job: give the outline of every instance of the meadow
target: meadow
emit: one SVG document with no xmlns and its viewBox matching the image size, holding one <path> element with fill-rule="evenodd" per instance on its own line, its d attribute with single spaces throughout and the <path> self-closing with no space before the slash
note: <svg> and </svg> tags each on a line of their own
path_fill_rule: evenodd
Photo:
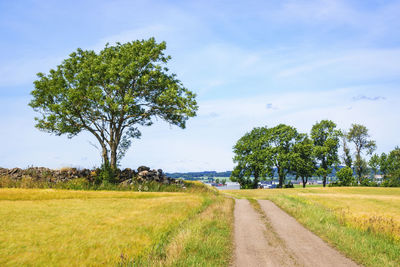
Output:
<svg viewBox="0 0 400 267">
<path fill-rule="evenodd" d="M 253 199 L 268 199 L 272 201 L 295 218 L 306 227 L 334 246 L 347 256 L 366 266 L 397 266 L 400 261 L 400 188 L 342 187 L 332 187 L 328 188 L 314 187 L 303 189 L 298 188 L 292 189 L 254 190 L 228 190 L 223 192 L 235 197 Z"/>
<path fill-rule="evenodd" d="M 155 192 L 81 191 L 49 189 L 30 189 L 0 188 L 0 266 L 38 265 L 43 266 L 88 266 L 109 265 L 132 266 L 178 266 L 202 264 L 204 266 L 227 266 L 230 261 L 231 239 L 233 216 L 233 201 L 220 196 L 214 192 L 205 193 Z"/>
</svg>

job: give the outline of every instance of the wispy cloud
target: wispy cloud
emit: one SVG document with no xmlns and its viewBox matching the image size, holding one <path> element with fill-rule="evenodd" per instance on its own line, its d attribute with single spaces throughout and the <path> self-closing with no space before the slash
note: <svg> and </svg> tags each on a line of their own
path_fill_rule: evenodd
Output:
<svg viewBox="0 0 400 267">
<path fill-rule="evenodd" d="M 382 96 L 369 97 L 364 95 L 359 95 L 354 97 L 353 96 L 352 101 L 362 101 L 364 100 L 369 101 L 373 101 L 386 100 L 386 97 Z"/>
<path fill-rule="evenodd" d="M 271 103 L 267 103 L 269 104 L 266 104 L 266 109 L 272 110 L 276 110 L 279 108 L 275 106 Z"/>
</svg>

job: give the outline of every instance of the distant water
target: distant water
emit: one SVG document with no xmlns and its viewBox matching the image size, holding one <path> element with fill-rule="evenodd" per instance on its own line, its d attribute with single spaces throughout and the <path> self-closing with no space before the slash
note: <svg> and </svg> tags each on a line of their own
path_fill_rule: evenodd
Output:
<svg viewBox="0 0 400 267">
<path fill-rule="evenodd" d="M 229 190 L 240 189 L 240 185 L 238 183 L 232 182 L 227 182 L 225 186 L 222 186 L 214 187 L 220 190 Z M 211 184 L 206 183 L 209 185 Z"/>
</svg>

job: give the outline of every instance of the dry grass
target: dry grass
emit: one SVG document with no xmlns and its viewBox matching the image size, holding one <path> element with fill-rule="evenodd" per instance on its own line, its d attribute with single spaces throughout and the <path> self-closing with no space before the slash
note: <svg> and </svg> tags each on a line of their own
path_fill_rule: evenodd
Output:
<svg viewBox="0 0 400 267">
<path fill-rule="evenodd" d="M 149 253 L 159 242 L 164 242 L 165 234 L 174 230 L 184 221 L 193 216 L 203 207 L 204 198 L 199 194 L 171 193 L 153 193 L 84 191 L 43 190 L 27 189 L 0 189 L 0 266 L 38 265 L 43 266 L 81 266 L 116 265 L 124 258 L 135 258 Z"/>
</svg>

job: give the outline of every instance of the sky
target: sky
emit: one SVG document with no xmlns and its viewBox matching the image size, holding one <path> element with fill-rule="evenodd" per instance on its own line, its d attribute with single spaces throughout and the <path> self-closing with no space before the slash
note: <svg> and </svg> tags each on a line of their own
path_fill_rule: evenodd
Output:
<svg viewBox="0 0 400 267">
<path fill-rule="evenodd" d="M 197 94 L 199 109 L 197 116 L 188 121 L 185 130 L 158 120 L 151 127 L 141 127 L 142 137 L 134 140 L 120 167 L 136 168 L 142 164 L 169 172 L 180 172 L 213 170 L 220 171 L 231 170 L 234 166 L 232 148 L 238 139 L 253 128 L 263 126 L 272 127 L 282 123 L 294 126 L 301 132 L 309 133 L 313 124 L 323 119 L 333 120 L 340 129 L 349 129 L 352 123 L 365 124 L 378 147 L 377 153 L 388 152 L 400 144 L 400 1 L 376 0 L 317 0 L 221 1 L 125 1 L 113 0 L 77 1 L 16 1 L 0 0 L 0 149 L 0 167 L 16 167 L 43 166 L 53 168 L 69 167 L 92 168 L 101 164 L 100 152 L 96 147 L 96 140 L 89 134 L 84 132 L 72 139 L 39 131 L 35 127 L 34 117 L 38 115 L 28 106 L 37 72 L 48 73 L 78 48 L 99 51 L 108 43 L 125 42 L 155 37 L 157 42 L 166 41 L 168 54 L 172 57 L 168 65 L 186 87 Z"/>
</svg>

